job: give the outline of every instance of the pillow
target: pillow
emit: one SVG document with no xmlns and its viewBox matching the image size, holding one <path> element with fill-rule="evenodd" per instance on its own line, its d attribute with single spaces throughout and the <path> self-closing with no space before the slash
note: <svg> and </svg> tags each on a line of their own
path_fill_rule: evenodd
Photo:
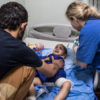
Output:
<svg viewBox="0 0 100 100">
<path fill-rule="evenodd" d="M 64 69 L 68 69 L 72 67 L 75 63 L 75 56 L 72 48 L 67 47 L 67 50 L 68 54 L 65 60 L 65 64 Z"/>
</svg>

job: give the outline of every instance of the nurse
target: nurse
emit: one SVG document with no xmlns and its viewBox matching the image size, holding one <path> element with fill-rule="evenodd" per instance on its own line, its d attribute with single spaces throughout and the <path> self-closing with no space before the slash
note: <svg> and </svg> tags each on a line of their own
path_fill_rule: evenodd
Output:
<svg viewBox="0 0 100 100">
<path fill-rule="evenodd" d="M 97 9 L 92 6 L 90 6 L 84 3 L 79 1 L 76 1 L 72 3 L 68 6 L 66 13 L 67 18 L 68 18 L 71 23 L 71 24 L 76 30 L 80 31 L 79 40 L 79 48 L 78 46 L 76 50 L 76 46 L 74 49 L 76 54 L 76 60 L 78 65 L 85 68 L 89 65 L 93 65 L 95 70 L 95 67 L 99 73 L 99 77 L 100 75 L 100 14 L 97 10 Z"/>
</svg>

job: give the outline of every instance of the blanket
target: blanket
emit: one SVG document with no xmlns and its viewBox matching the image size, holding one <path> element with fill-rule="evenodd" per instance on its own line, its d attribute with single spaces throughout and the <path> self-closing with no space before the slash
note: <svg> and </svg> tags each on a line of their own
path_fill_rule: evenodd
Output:
<svg viewBox="0 0 100 100">
<path fill-rule="evenodd" d="M 68 56 L 65 60 L 65 66 L 64 66 L 66 73 L 66 78 L 71 80 L 74 84 L 68 95 L 65 100 L 77 100 L 75 99 L 80 100 L 97 100 L 97 99 L 94 93 L 93 88 L 93 78 L 94 72 L 95 72 L 93 67 L 92 66 L 88 66 L 88 68 L 82 68 L 75 63 L 74 56 L 72 51 L 69 47 L 68 49 Z M 38 86 L 34 87 L 36 88 L 37 95 L 40 89 L 45 87 L 47 90 L 47 92 L 45 92 L 38 97 L 37 100 L 53 100 L 55 96 L 56 96 L 60 89 L 61 88 L 59 88 L 55 86 L 48 86 L 42 85 L 44 86 Z M 47 55 L 51 53 L 53 49 L 49 49 L 48 48 L 44 49 L 41 53 L 40 52 L 37 54 L 41 55 L 40 54 L 42 55 L 44 55 L 42 56 Z"/>
</svg>

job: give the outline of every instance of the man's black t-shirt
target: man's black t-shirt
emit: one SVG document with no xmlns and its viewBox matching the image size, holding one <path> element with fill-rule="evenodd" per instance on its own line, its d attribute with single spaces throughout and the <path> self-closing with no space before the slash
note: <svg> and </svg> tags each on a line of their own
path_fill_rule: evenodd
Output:
<svg viewBox="0 0 100 100">
<path fill-rule="evenodd" d="M 16 39 L 8 33 L 4 31 L 0 30 L 0 78 L 2 78 L 8 71 L 17 66 L 21 65 L 25 65 L 34 67 L 38 67 L 42 65 L 42 61 L 40 59 L 35 53 L 35 52 L 25 45 L 25 43 L 20 40 Z"/>
</svg>

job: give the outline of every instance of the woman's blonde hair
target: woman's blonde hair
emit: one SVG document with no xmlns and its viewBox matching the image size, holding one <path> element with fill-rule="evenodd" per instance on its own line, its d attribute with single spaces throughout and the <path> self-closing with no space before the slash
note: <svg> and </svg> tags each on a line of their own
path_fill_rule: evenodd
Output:
<svg viewBox="0 0 100 100">
<path fill-rule="evenodd" d="M 79 1 L 76 1 L 72 3 L 68 6 L 66 13 L 66 15 L 70 21 L 71 19 L 72 21 L 73 17 L 76 17 L 77 19 L 84 20 L 84 21 L 89 20 L 87 19 L 91 17 L 100 18 L 100 14 L 95 7 L 91 6 Z"/>
</svg>

